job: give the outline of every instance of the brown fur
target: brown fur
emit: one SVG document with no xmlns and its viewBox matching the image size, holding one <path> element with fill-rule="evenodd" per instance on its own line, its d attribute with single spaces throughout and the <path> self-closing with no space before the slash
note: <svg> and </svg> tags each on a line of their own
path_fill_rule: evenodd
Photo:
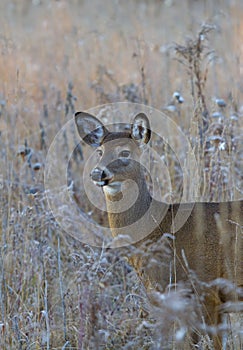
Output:
<svg viewBox="0 0 243 350">
<path fill-rule="evenodd" d="M 113 236 L 122 240 L 116 240 L 116 244 L 124 243 L 124 238 L 133 245 L 134 250 L 129 259 L 144 283 L 149 295 L 154 291 L 164 292 L 169 286 L 182 284 L 195 295 L 202 306 L 196 310 L 198 317 L 198 324 L 203 321 L 208 325 L 218 325 L 221 321 L 221 310 L 223 303 L 229 301 L 233 302 L 243 298 L 238 287 L 243 287 L 243 241 L 242 236 L 243 214 L 243 201 L 219 203 L 195 203 L 184 225 L 177 230 L 174 226 L 179 204 L 170 205 L 156 201 L 150 196 L 145 179 L 144 170 L 139 161 L 141 153 L 140 144 L 148 142 L 150 137 L 149 124 L 147 117 L 141 114 L 135 117 L 130 134 L 120 133 L 111 133 L 94 117 L 86 114 L 76 113 L 76 121 L 80 136 L 84 139 L 83 125 L 89 124 L 98 125 L 105 132 L 97 134 L 95 146 L 99 145 L 103 152 L 102 156 L 95 169 L 99 174 L 102 180 L 106 181 L 104 188 L 107 204 L 109 223 Z M 123 184 L 122 190 L 115 193 L 108 191 L 109 185 L 116 181 Z M 129 150 L 132 156 L 126 160 L 120 157 L 118 152 L 122 149 Z M 191 204 L 182 204 L 180 208 L 180 215 L 187 215 Z M 137 197 L 134 203 L 124 210 L 123 197 L 127 203 L 134 197 L 137 192 Z M 215 335 L 214 344 L 216 349 L 221 349 L 221 339 Z M 150 232 L 146 236 L 146 228 L 151 228 Z M 160 221 L 161 213 L 165 214 L 164 218 Z M 220 278 L 230 281 L 229 285 Z M 90 130 L 91 137 L 95 131 Z M 125 181 L 132 179 L 132 183 Z M 137 128 L 133 129 L 134 124 Z"/>
</svg>

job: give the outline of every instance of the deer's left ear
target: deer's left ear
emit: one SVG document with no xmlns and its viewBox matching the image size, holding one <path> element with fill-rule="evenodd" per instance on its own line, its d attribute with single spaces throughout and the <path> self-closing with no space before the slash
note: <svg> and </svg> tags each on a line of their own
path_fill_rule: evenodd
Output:
<svg viewBox="0 0 243 350">
<path fill-rule="evenodd" d="M 150 123 L 147 117 L 144 113 L 140 113 L 135 116 L 131 129 L 131 135 L 133 139 L 141 144 L 143 143 L 146 144 L 148 143 L 151 137 Z"/>
</svg>

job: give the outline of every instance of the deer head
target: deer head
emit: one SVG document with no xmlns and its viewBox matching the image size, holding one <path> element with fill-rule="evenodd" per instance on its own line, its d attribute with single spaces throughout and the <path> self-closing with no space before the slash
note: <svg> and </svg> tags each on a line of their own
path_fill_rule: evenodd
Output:
<svg viewBox="0 0 243 350">
<path fill-rule="evenodd" d="M 139 160 L 144 146 L 149 142 L 151 135 L 149 120 L 145 114 L 141 113 L 137 114 L 132 122 L 130 130 L 128 130 L 117 132 L 110 132 L 97 118 L 90 114 L 82 112 L 75 113 L 75 120 L 79 134 L 83 141 L 92 147 L 96 148 L 96 152 L 99 160 L 97 165 L 92 171 L 90 175 L 93 182 L 98 186 L 102 187 L 108 196 L 113 196 L 121 192 L 121 186 L 125 184 L 128 180 L 138 181 L 144 175 Z"/>
</svg>

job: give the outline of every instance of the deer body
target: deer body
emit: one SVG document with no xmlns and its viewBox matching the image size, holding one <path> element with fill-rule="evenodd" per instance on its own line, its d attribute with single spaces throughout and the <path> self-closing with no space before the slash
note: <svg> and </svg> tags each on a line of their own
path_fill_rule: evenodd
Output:
<svg viewBox="0 0 243 350">
<path fill-rule="evenodd" d="M 149 122 L 146 116 L 140 112 L 135 118 L 129 132 L 109 132 L 99 120 L 89 114 L 80 112 L 75 115 L 76 124 L 81 138 L 88 144 L 96 148 L 100 157 L 98 164 L 91 173 L 91 178 L 98 186 L 102 186 L 106 199 L 109 223 L 113 236 L 126 235 L 135 249 L 129 260 L 141 278 L 149 294 L 155 290 L 163 292 L 170 286 L 183 283 L 191 292 L 200 297 L 203 293 L 203 305 L 198 314 L 199 318 L 209 325 L 218 325 L 221 320 L 220 305 L 228 301 L 238 301 L 241 297 L 237 288 L 226 288 L 224 284 L 216 283 L 216 279 L 225 279 L 231 281 L 235 286 L 243 287 L 243 243 L 241 227 L 243 223 L 243 201 L 219 203 L 196 203 L 184 225 L 177 232 L 173 228 L 174 220 L 178 210 L 187 212 L 188 204 L 175 204 L 170 205 L 159 202 L 152 198 L 146 184 L 143 166 L 139 162 L 142 147 L 148 142 L 151 136 Z M 146 227 L 152 227 L 147 236 L 141 233 Z M 221 349 L 220 340 L 215 340 L 215 347 Z M 207 292 L 203 291 L 203 286 L 207 286 Z"/>
</svg>

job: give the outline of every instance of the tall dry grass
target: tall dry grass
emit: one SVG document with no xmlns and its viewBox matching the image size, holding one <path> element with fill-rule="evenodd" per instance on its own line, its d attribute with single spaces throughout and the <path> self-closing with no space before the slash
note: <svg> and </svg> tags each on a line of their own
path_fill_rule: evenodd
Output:
<svg viewBox="0 0 243 350">
<path fill-rule="evenodd" d="M 204 200 L 227 200 L 242 197 L 242 115 L 243 111 L 242 58 L 243 51 L 242 3 L 235 1 L 135 1 L 131 2 L 74 0 L 68 1 L 2 1 L 0 5 L 0 78 L 0 224 L 1 241 L 0 260 L 0 348 L 5 349 L 153 349 L 166 348 L 167 329 L 151 320 L 143 321 L 139 316 L 139 308 L 146 309 L 146 299 L 139 281 L 126 262 L 120 258 L 118 251 L 107 251 L 82 244 L 65 233 L 56 223 L 48 206 L 44 192 L 43 175 L 46 154 L 53 138 L 65 122 L 71 118 L 74 110 L 86 109 L 101 103 L 127 101 L 149 104 L 168 113 L 190 138 L 199 162 L 202 181 L 201 196 Z M 230 349 L 237 349 L 242 332 L 238 318 L 232 327 L 228 342 Z M 181 186 L 181 169 L 175 170 L 175 159 L 168 151 L 168 165 L 174 178 L 173 187 L 177 193 Z M 75 179 L 83 171 L 82 148 L 73 169 Z M 215 29 L 200 36 L 201 22 L 208 22 Z M 64 140 L 59 152 L 70 152 L 69 146 Z M 181 104 L 173 94 L 178 90 L 185 100 Z M 75 199 L 84 207 L 82 192 L 78 192 Z M 162 310 L 165 316 L 171 314 L 173 310 L 169 308 Z M 202 338 L 202 348 L 207 349 L 207 339 Z M 224 99 L 226 106 L 220 106 L 216 99 Z M 198 46 L 201 39 L 204 47 L 200 53 Z M 104 221 L 94 212 L 93 219 Z"/>
</svg>

